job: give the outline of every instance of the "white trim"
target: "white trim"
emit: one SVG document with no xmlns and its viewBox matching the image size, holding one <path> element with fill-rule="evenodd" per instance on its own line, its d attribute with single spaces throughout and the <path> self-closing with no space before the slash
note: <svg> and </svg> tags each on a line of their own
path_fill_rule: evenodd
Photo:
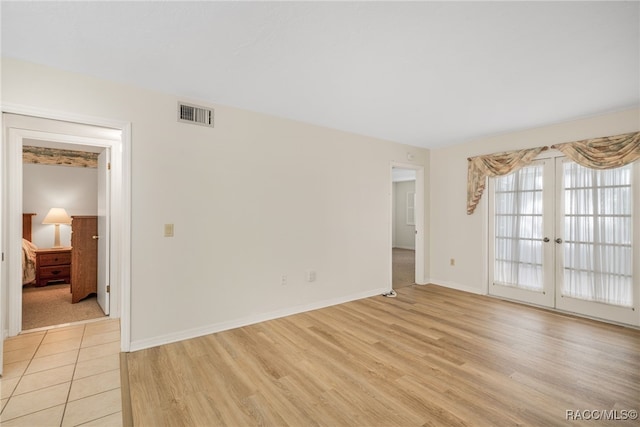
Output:
<svg viewBox="0 0 640 427">
<path fill-rule="evenodd" d="M 390 289 L 384 288 L 377 289 L 325 300 L 257 315 L 252 315 L 234 320 L 222 322 L 163 335 L 131 342 L 130 351 L 136 351 L 211 334 L 288 316 L 332 306 L 379 295 L 388 291 Z"/>
<path fill-rule="evenodd" d="M 44 140 L 42 141 L 95 146 L 107 148 L 112 147 L 113 143 L 120 140 L 112 140 L 108 138 L 98 138 L 82 136 L 68 135 L 54 133 L 50 132 L 26 129 L 19 129 L 22 140 L 23 139 Z"/>
<path fill-rule="evenodd" d="M 0 335 L 0 377 L 3 373 L 3 367 L 4 363 L 3 356 L 4 351 L 3 347 L 4 341 L 8 335 L 8 331 L 5 327 L 4 315 L 3 308 L 5 304 L 3 295 L 5 289 L 3 285 L 5 278 L 5 273 L 3 269 L 5 262 L 4 234 L 5 224 L 5 212 L 6 206 L 4 196 L 5 174 L 5 162 L 4 158 L 5 152 L 5 145 L 4 141 L 6 137 L 4 130 L 4 120 L 0 110 L 0 197 L 0 251 L 2 254 L 2 258 L 0 261 Z"/>
<path fill-rule="evenodd" d="M 120 319 L 121 341 L 121 351 L 126 352 L 130 351 L 131 337 L 131 175 L 131 158 L 132 126 L 130 122 L 122 126 L 120 153 L 121 160 L 119 174 L 121 182 L 115 184 L 112 180 L 113 185 L 119 184 L 120 192 L 119 203 L 114 205 L 112 198 L 111 211 L 119 209 L 122 214 L 118 217 L 112 216 L 111 230 L 119 230 L 121 237 L 118 248 L 120 255 L 119 260 L 112 256 L 111 261 L 117 263 L 116 271 L 120 272 L 119 278 L 121 285 L 117 290 L 120 294 L 118 299 L 120 303 L 119 311 Z M 118 155 L 111 152 L 112 159 Z M 112 233 L 112 245 L 114 245 Z"/>
<path fill-rule="evenodd" d="M 131 319 L 130 306 L 131 246 L 131 123 L 64 112 L 54 111 L 13 104 L 2 104 L 2 113 L 25 115 L 32 117 L 121 130 L 121 140 L 99 146 L 112 146 L 112 190 L 111 194 L 112 220 L 112 269 L 115 273 L 113 277 L 118 277 L 120 285 L 113 288 L 112 299 L 115 303 L 110 317 L 120 317 L 121 341 L 121 351 L 128 351 L 130 344 L 130 323 Z M 7 196 L 11 198 L 5 222 L 12 221 L 14 227 L 19 219 L 22 208 L 21 199 L 21 187 L 16 191 L 16 183 L 12 180 L 10 192 Z M 13 177 L 16 168 L 21 169 L 21 155 L 17 159 L 15 144 L 9 143 L 7 149 L 12 152 L 7 165 L 7 177 Z M 14 313 L 9 309 L 11 318 L 9 332 L 10 336 L 15 325 L 20 325 L 21 320 L 17 324 Z M 20 248 L 9 247 L 8 253 L 20 253 Z M 4 150 L 6 145 L 3 134 L 0 149 Z M 15 233 L 10 231 L 8 237 L 12 238 Z M 8 125 L 3 121 L 3 131 Z M 15 263 L 20 273 L 20 264 Z M 9 273 L 11 273 L 11 264 L 9 264 Z M 9 189 L 9 184 L 2 187 Z M 17 163 L 11 166 L 12 160 Z"/>
<path fill-rule="evenodd" d="M 443 280 L 436 279 L 432 279 L 429 284 L 440 286 L 457 290 L 479 295 L 487 295 L 482 289 L 447 281 Z"/>
<path fill-rule="evenodd" d="M 6 258 L 8 274 L 6 283 L 7 295 L 6 307 L 9 315 L 7 328 L 9 336 L 15 336 L 22 330 L 22 309 L 12 309 L 12 307 L 22 307 L 22 295 L 21 288 L 22 284 L 21 249 L 21 241 L 22 185 L 23 178 L 22 169 L 22 140 L 21 129 L 8 128 L 8 144 L 6 148 L 7 158 L 6 166 L 7 170 L 6 177 L 11 178 L 7 183 L 7 212 L 6 221 L 8 225 Z"/>
<path fill-rule="evenodd" d="M 91 116 L 45 109 L 9 103 L 4 103 L 0 105 L 2 113 L 15 114 L 39 118 L 62 121 L 80 124 L 96 126 L 115 129 L 124 131 L 124 128 L 132 124 L 129 122 L 121 121 Z"/>
</svg>

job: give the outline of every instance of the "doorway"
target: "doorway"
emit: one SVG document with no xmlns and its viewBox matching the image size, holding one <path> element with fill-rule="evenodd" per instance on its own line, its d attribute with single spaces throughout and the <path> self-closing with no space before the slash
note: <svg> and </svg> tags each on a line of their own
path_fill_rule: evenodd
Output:
<svg viewBox="0 0 640 427">
<path fill-rule="evenodd" d="M 415 237 L 416 233 L 415 220 L 415 198 L 416 170 L 395 167 L 392 170 L 393 183 L 392 198 L 393 202 L 392 221 L 392 286 L 395 290 L 415 284 Z"/>
<path fill-rule="evenodd" d="M 17 335 L 22 329 L 22 270 L 20 242 L 21 238 L 20 218 L 23 213 L 23 146 L 30 145 L 62 150 L 94 152 L 105 159 L 100 153 L 109 153 L 113 147 L 121 148 L 122 139 L 120 130 L 12 114 L 3 114 L 3 129 L 5 133 L 5 145 L 4 149 L 7 154 L 6 168 L 9 179 L 6 185 L 5 197 L 7 209 L 5 219 L 8 232 L 5 236 L 5 243 L 8 272 L 4 286 L 7 291 L 8 297 L 4 305 L 9 313 L 8 336 Z M 97 273 L 97 299 L 100 300 L 100 294 L 105 293 L 101 307 L 104 312 L 109 313 L 109 302 L 116 307 L 113 292 L 108 292 L 108 281 L 114 266 L 109 263 L 113 249 L 109 231 L 103 228 L 102 233 L 95 231 L 91 237 L 102 243 L 102 253 L 96 257 L 104 262 L 96 262 L 96 270 L 100 265 L 103 270 Z M 101 223 L 97 219 L 99 215 L 110 217 L 109 213 L 104 210 L 114 196 L 109 191 L 112 175 L 103 170 L 98 172 L 95 188 L 96 197 L 96 224 Z M 88 261 L 84 261 L 67 263 L 67 268 L 81 267 Z M 69 250 L 71 256 L 80 256 L 80 252 Z M 106 170 L 108 161 L 104 161 L 101 168 Z M 59 262 L 54 268 L 59 271 L 58 264 L 65 264 Z M 71 289 L 78 290 L 71 282 Z M 116 312 L 111 314 L 115 317 L 120 313 Z M 98 161 L 98 171 L 101 163 Z M 83 216 L 79 215 L 78 220 Z"/>
<path fill-rule="evenodd" d="M 631 224 L 638 223 L 640 178 L 637 165 L 631 164 L 620 168 L 603 170 L 587 169 L 559 155 L 554 157 L 542 158 L 511 174 L 490 180 L 490 287 L 489 292 L 493 295 L 619 323 L 635 324 L 640 291 L 634 276 L 638 270 L 638 252 L 633 243 L 638 241 L 638 232 Z"/>
<path fill-rule="evenodd" d="M 423 224 L 424 202 L 422 194 L 424 188 L 422 168 L 411 165 L 393 164 L 391 170 L 391 288 L 395 290 L 411 286 L 417 283 L 422 284 L 424 280 L 424 274 L 423 247 L 424 237 L 421 233 L 424 229 Z"/>
<path fill-rule="evenodd" d="M 92 237 L 97 235 L 96 218 L 99 205 L 103 205 L 108 193 L 99 190 L 106 180 L 105 172 L 99 168 L 99 155 L 108 155 L 108 148 L 88 145 L 52 143 L 48 140 L 23 139 L 23 186 L 22 203 L 23 222 L 31 231 L 27 237 L 23 231 L 23 249 L 26 244 L 25 258 L 32 262 L 34 268 L 22 279 L 22 331 L 101 318 L 108 314 L 108 307 L 99 303 L 97 296 L 97 262 L 105 259 L 108 251 L 100 249 Z M 65 222 L 55 226 L 60 241 L 54 243 L 54 225 L 49 223 L 50 213 L 55 211 L 66 215 Z"/>
</svg>

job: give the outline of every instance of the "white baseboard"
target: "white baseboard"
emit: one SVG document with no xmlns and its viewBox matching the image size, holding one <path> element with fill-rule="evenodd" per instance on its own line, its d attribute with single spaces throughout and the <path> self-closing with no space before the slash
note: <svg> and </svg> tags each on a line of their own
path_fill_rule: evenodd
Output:
<svg viewBox="0 0 640 427">
<path fill-rule="evenodd" d="M 471 293 L 480 295 L 484 295 L 486 294 L 483 289 L 474 288 L 469 286 L 447 281 L 435 279 L 430 279 L 432 280 L 428 283 L 453 289 Z"/>
<path fill-rule="evenodd" d="M 318 309 L 379 295 L 389 291 L 389 288 L 380 288 L 355 294 L 324 300 L 308 304 L 283 309 L 267 313 L 244 317 L 244 318 L 208 325 L 141 340 L 132 341 L 129 348 L 131 352 L 198 337 L 219 332 L 292 315 Z"/>
</svg>

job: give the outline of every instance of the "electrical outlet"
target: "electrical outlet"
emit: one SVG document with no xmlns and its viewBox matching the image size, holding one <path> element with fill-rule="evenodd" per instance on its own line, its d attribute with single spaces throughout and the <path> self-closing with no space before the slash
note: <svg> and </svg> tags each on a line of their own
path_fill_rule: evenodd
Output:
<svg viewBox="0 0 640 427">
<path fill-rule="evenodd" d="M 284 275 L 284 273 L 281 277 L 281 284 L 282 286 L 286 286 L 287 284 L 287 275 Z"/>
<path fill-rule="evenodd" d="M 456 259 L 452 258 L 450 260 L 450 266 L 455 266 L 455 260 Z"/>
<path fill-rule="evenodd" d="M 307 273 L 307 281 L 310 282 L 314 282 L 316 279 L 316 271 L 314 270 L 308 270 Z"/>
</svg>

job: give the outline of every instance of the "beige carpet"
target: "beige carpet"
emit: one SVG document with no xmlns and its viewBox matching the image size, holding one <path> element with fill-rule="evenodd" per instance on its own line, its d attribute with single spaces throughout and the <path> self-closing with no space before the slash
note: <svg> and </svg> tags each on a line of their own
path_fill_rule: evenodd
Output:
<svg viewBox="0 0 640 427">
<path fill-rule="evenodd" d="M 97 302 L 95 294 L 75 304 L 71 303 L 70 284 L 56 284 L 38 288 L 32 285 L 23 286 L 23 310 L 22 329 L 25 330 L 97 318 L 105 316 Z"/>
<path fill-rule="evenodd" d="M 415 251 L 406 249 L 393 248 L 393 277 L 392 284 L 393 289 L 397 289 L 415 284 Z"/>
</svg>

